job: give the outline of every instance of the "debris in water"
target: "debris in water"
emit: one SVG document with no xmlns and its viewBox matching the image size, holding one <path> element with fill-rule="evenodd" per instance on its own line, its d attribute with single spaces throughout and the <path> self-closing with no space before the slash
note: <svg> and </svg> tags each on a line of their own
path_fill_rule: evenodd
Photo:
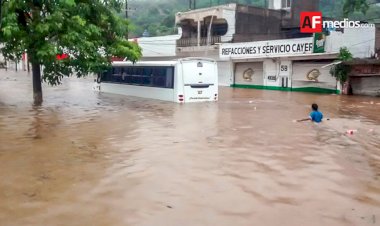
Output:
<svg viewBox="0 0 380 226">
<path fill-rule="evenodd" d="M 172 209 L 173 207 L 169 205 L 168 205 L 165 207 Z"/>
<path fill-rule="evenodd" d="M 347 130 L 346 133 L 350 135 L 352 135 L 358 131 L 356 130 Z"/>
<path fill-rule="evenodd" d="M 33 192 L 33 193 L 24 192 L 23 194 L 28 197 L 31 198 L 35 197 L 37 194 Z"/>
</svg>

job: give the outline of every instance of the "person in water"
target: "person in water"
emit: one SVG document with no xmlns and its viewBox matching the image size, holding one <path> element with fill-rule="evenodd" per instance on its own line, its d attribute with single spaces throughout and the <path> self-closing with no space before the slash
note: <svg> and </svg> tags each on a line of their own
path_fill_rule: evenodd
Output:
<svg viewBox="0 0 380 226">
<path fill-rule="evenodd" d="M 309 116 L 309 117 L 304 119 L 298 120 L 296 121 L 300 122 L 305 121 L 310 121 L 314 122 L 319 123 L 321 122 L 323 118 L 323 114 L 319 111 L 318 110 L 318 105 L 314 103 L 313 103 L 311 107 L 312 107 L 312 111 Z"/>
</svg>

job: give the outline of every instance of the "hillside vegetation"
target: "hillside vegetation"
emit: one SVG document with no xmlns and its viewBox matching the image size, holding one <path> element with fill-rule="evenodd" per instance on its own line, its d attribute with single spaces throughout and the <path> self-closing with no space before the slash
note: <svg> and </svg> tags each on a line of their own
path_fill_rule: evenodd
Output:
<svg viewBox="0 0 380 226">
<path fill-rule="evenodd" d="M 130 34 L 131 37 L 141 37 L 145 29 L 148 31 L 150 36 L 155 36 L 166 35 L 175 33 L 175 13 L 177 12 L 189 10 L 189 0 L 128 0 L 128 6 L 130 9 L 128 12 L 132 24 Z M 342 17 L 344 0 L 337 0 L 333 1 L 329 0 L 320 0 L 320 8 L 324 15 L 330 17 Z M 261 7 L 265 6 L 265 0 L 197 0 L 196 8 L 200 8 L 235 2 L 237 3 L 251 5 Z M 350 14 L 350 19 L 354 19 L 365 20 L 370 19 L 370 21 L 379 20 L 380 16 L 380 7 L 372 3 L 365 16 L 362 12 L 357 12 Z"/>
</svg>

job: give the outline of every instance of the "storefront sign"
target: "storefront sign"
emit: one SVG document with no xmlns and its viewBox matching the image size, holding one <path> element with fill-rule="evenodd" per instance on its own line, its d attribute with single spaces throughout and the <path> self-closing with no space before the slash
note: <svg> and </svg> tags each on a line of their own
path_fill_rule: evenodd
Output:
<svg viewBox="0 0 380 226">
<path fill-rule="evenodd" d="M 292 62 L 287 60 L 281 60 L 280 66 L 279 70 L 280 69 L 279 75 L 282 76 L 289 76 L 291 68 Z"/>
<path fill-rule="evenodd" d="M 220 45 L 220 50 L 219 54 L 220 58 L 233 58 L 252 57 L 279 56 L 283 55 L 302 54 L 311 54 L 313 51 L 313 38 L 301 38 L 299 39 L 290 39 L 267 41 L 252 42 L 242 43 L 228 43 Z"/>
<path fill-rule="evenodd" d="M 276 81 L 277 77 L 276 79 L 276 76 L 268 76 L 268 80 L 275 81 Z"/>
<path fill-rule="evenodd" d="M 254 73 L 253 69 L 249 68 L 243 72 L 243 79 L 246 81 L 252 81 L 252 77 Z"/>
<path fill-rule="evenodd" d="M 314 36 L 314 44 L 313 53 L 324 53 L 325 51 L 325 46 L 326 36 L 322 33 L 315 33 Z"/>
<path fill-rule="evenodd" d="M 307 73 L 306 77 L 309 81 L 313 81 L 318 82 L 318 78 L 321 74 L 319 70 L 317 69 L 313 69 L 311 70 Z"/>
</svg>

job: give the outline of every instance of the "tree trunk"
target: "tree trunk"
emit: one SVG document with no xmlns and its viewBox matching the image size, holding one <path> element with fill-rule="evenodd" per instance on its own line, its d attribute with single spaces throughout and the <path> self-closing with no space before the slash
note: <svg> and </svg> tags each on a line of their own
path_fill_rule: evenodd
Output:
<svg viewBox="0 0 380 226">
<path fill-rule="evenodd" d="M 37 105 L 41 105 L 43 100 L 42 92 L 41 77 L 41 73 L 40 64 L 38 63 L 32 63 L 32 68 L 33 86 L 33 92 L 34 104 Z"/>
</svg>

